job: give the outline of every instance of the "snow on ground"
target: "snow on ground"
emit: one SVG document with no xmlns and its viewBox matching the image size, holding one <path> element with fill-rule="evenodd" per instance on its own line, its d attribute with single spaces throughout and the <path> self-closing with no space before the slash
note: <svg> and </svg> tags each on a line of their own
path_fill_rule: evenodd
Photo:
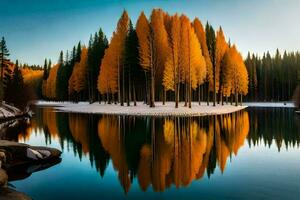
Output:
<svg viewBox="0 0 300 200">
<path fill-rule="evenodd" d="M 162 105 L 162 102 L 156 102 L 154 108 L 150 108 L 142 102 L 137 102 L 137 106 L 133 106 L 133 103 L 128 107 L 125 102 L 124 106 L 113 104 L 96 103 L 90 104 L 87 102 L 80 102 L 79 104 L 67 102 L 62 103 L 52 102 L 46 102 L 40 101 L 35 103 L 36 105 L 43 106 L 53 106 L 56 110 L 61 111 L 83 113 L 99 113 L 104 114 L 127 115 L 150 116 L 199 116 L 208 115 L 225 114 L 235 112 L 246 108 L 248 106 L 241 106 L 223 105 L 225 106 L 218 105 L 215 107 L 212 106 L 212 102 L 208 107 L 205 102 L 202 102 L 200 106 L 199 106 L 198 102 L 192 102 L 192 108 L 184 107 L 184 102 L 179 102 L 179 106 L 176 110 L 174 102 L 166 102 L 166 105 Z"/>
<path fill-rule="evenodd" d="M 289 108 L 293 108 L 295 107 L 293 102 L 245 102 L 244 105 L 247 105 L 249 107 L 274 107 Z"/>
</svg>

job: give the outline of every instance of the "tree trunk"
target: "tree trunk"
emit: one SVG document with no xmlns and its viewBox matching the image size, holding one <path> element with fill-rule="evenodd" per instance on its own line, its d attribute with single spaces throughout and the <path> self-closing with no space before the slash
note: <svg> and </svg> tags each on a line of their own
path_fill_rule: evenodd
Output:
<svg viewBox="0 0 300 200">
<path fill-rule="evenodd" d="M 164 87 L 163 88 L 163 105 L 165 105 L 166 99 L 166 91 Z"/>
<path fill-rule="evenodd" d="M 223 92 L 221 90 L 220 95 L 221 105 L 223 106 L 224 105 L 223 96 Z"/>
<path fill-rule="evenodd" d="M 189 108 L 191 108 L 191 82 L 190 81 L 189 86 L 188 90 L 189 89 L 188 93 L 189 97 L 188 95 L 189 104 Z"/>
<path fill-rule="evenodd" d="M 125 74 L 124 70 L 125 72 L 124 67 L 123 65 L 122 70 L 122 86 L 120 87 L 122 87 L 121 102 L 121 106 L 125 105 L 124 104 L 125 98 L 126 97 L 125 92 Z"/>
<path fill-rule="evenodd" d="M 118 101 L 120 104 L 121 100 L 121 93 L 120 78 L 120 70 L 119 61 L 119 57 L 118 60 Z"/>
<path fill-rule="evenodd" d="M 109 93 L 107 93 L 107 103 L 110 104 L 111 104 L 109 96 Z"/>
<path fill-rule="evenodd" d="M 152 66 L 151 69 L 151 91 L 150 98 L 151 96 L 150 103 L 150 107 L 155 107 L 155 102 L 154 104 L 155 100 L 155 85 L 154 70 Z"/>
<path fill-rule="evenodd" d="M 200 102 L 204 100 L 204 94 L 203 89 L 204 91 L 204 86 L 203 84 L 200 88 L 201 91 Z"/>
<path fill-rule="evenodd" d="M 178 108 L 179 100 L 180 86 L 180 84 L 178 83 L 176 83 L 177 87 L 177 89 L 176 87 L 177 93 L 175 95 L 175 108 Z"/>
<path fill-rule="evenodd" d="M 186 107 L 187 106 L 188 96 L 188 84 L 186 83 L 184 87 L 185 87 L 184 95 L 185 97 L 185 102 L 184 106 Z"/>
<path fill-rule="evenodd" d="M 128 73 L 128 93 L 127 102 L 127 106 L 130 106 L 131 96 L 131 72 L 129 68 Z"/>
<path fill-rule="evenodd" d="M 240 100 L 240 104 L 242 107 L 243 99 L 243 95 L 241 93 Z"/>
<path fill-rule="evenodd" d="M 146 91 L 145 95 L 146 93 L 145 98 L 145 104 L 150 105 L 150 99 L 149 90 L 148 75 L 146 71 L 145 73 L 145 81 Z"/>
<path fill-rule="evenodd" d="M 201 91 L 200 86 L 199 84 L 198 91 L 198 100 L 200 106 L 201 104 Z"/>
<path fill-rule="evenodd" d="M 207 106 L 209 106 L 210 96 L 209 82 L 208 80 L 207 85 Z"/>
<path fill-rule="evenodd" d="M 235 106 L 238 106 L 238 94 L 236 90 L 235 93 Z"/>
<path fill-rule="evenodd" d="M 135 84 L 134 81 L 132 87 L 133 85 L 133 96 L 134 106 L 136 106 L 137 105 L 136 100 L 136 93 Z"/>
<path fill-rule="evenodd" d="M 214 63 L 213 68 L 214 81 L 213 84 L 213 106 L 216 106 L 216 79 L 215 72 L 216 74 L 215 70 L 216 72 L 215 65 Z"/>
</svg>

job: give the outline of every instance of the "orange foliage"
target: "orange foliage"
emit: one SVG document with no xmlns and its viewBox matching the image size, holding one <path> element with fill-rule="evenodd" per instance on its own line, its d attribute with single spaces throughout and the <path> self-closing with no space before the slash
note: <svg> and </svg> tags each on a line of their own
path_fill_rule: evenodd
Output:
<svg viewBox="0 0 300 200">
<path fill-rule="evenodd" d="M 203 57 L 204 55 L 206 65 L 207 73 L 206 79 L 209 83 L 210 90 L 212 91 L 213 89 L 213 68 L 209 53 L 206 41 L 206 36 L 205 31 L 201 22 L 198 18 L 195 18 L 193 22 L 193 26 L 196 34 L 201 45 L 202 53 Z"/>
<path fill-rule="evenodd" d="M 220 87 L 220 74 L 222 70 L 221 68 L 223 68 L 222 63 L 222 61 L 226 52 L 228 48 L 228 45 L 225 39 L 221 26 L 217 32 L 216 39 L 216 50 L 215 54 L 216 58 L 216 70 L 215 74 L 216 78 L 216 91 L 218 94 Z"/>
<path fill-rule="evenodd" d="M 113 94 L 120 90 L 120 73 L 125 62 L 124 59 L 125 43 L 129 28 L 129 22 L 130 20 L 126 11 L 124 11 L 118 23 L 116 31 L 113 34 L 110 44 L 108 48 L 105 52 L 100 68 L 100 73 L 98 77 L 98 89 L 101 94 L 109 93 Z"/>
<path fill-rule="evenodd" d="M 87 67 L 88 51 L 86 47 L 83 47 L 81 53 L 81 57 L 80 62 L 75 63 L 73 71 L 71 76 L 69 80 L 69 84 L 68 89 L 69 94 L 73 94 L 74 92 L 79 93 L 84 90 L 87 80 L 86 81 L 87 75 Z"/>
<path fill-rule="evenodd" d="M 43 96 L 48 98 L 49 99 L 55 99 L 56 97 L 56 82 L 57 72 L 59 65 L 60 64 L 55 64 L 50 70 L 49 74 L 48 79 L 43 81 L 42 86 L 42 92 Z"/>
</svg>

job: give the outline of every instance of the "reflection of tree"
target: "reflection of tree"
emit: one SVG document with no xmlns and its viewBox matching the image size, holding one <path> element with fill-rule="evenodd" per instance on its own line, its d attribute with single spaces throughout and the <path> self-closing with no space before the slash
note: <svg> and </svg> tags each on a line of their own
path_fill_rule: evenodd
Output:
<svg viewBox="0 0 300 200">
<path fill-rule="evenodd" d="M 182 118 L 178 117 L 160 118 L 124 116 L 103 116 L 61 113 L 56 113 L 49 109 L 36 110 L 36 120 L 32 121 L 31 128 L 22 131 L 22 138 L 28 138 L 33 131 L 43 130 L 47 142 L 51 144 L 51 139 L 58 139 L 63 150 L 72 150 L 81 160 L 82 156 L 89 157 L 91 165 L 103 176 L 110 158 L 114 168 L 118 173 L 118 178 L 125 192 L 129 191 L 132 181 L 136 177 L 142 190 L 146 190 L 150 186 L 156 191 L 163 191 L 172 185 L 178 187 L 187 186 L 194 180 L 202 178 L 206 172 L 209 178 L 217 167 L 224 172 L 228 158 L 237 154 L 239 150 L 244 144 L 246 137 L 248 137 L 250 145 L 255 145 L 262 141 L 269 146 L 274 140 L 280 150 L 282 142 L 291 145 L 299 145 L 300 137 L 296 126 L 298 118 L 293 115 L 290 110 L 275 109 L 271 111 L 259 110 L 249 110 L 250 115 L 245 111 L 225 115 L 204 117 L 192 117 Z M 251 134 L 247 134 L 251 128 Z M 249 125 L 249 116 L 251 120 Z"/>
<path fill-rule="evenodd" d="M 271 146 L 274 141 L 276 145 L 279 152 L 282 147 L 282 143 L 284 143 L 286 148 L 291 147 L 299 146 L 300 142 L 300 129 L 296 126 L 300 124 L 299 120 L 295 114 L 293 109 L 279 108 L 273 108 L 265 109 L 258 108 L 252 109 L 249 112 L 251 120 L 250 119 L 251 125 L 250 123 L 251 133 L 248 137 L 250 145 L 258 145 L 260 142 L 267 146 Z"/>
<path fill-rule="evenodd" d="M 77 143 L 81 144 L 82 148 L 84 154 L 87 154 L 89 151 L 89 140 L 88 127 L 88 117 L 84 115 L 74 114 L 70 114 L 69 117 L 69 123 L 70 131 L 74 139 Z"/>
<path fill-rule="evenodd" d="M 120 182 L 124 189 L 125 193 L 127 193 L 131 185 L 130 180 L 128 168 L 126 160 L 124 140 L 124 136 L 121 132 L 122 120 L 121 122 L 120 117 L 116 117 L 104 116 L 99 120 L 98 129 L 98 134 L 101 139 L 104 148 L 109 154 L 111 158 L 113 163 L 114 169 L 118 171 L 119 177 Z"/>
<path fill-rule="evenodd" d="M 51 143 L 54 138 L 58 139 L 62 150 L 73 151 L 76 157 L 78 155 L 79 159 L 81 159 L 83 153 L 89 157 L 91 165 L 96 167 L 96 170 L 99 171 L 101 176 L 103 176 L 108 163 L 109 156 L 103 147 L 97 133 L 98 131 L 98 116 L 92 115 L 84 115 L 82 114 L 54 112 L 51 108 L 45 108 L 41 109 L 35 109 L 35 118 L 31 122 L 31 126 L 25 130 L 28 132 L 22 131 L 22 134 L 19 134 L 19 138 L 25 141 L 29 140 L 30 135 L 42 130 L 44 134 L 46 143 Z"/>
<path fill-rule="evenodd" d="M 249 131 L 249 120 L 247 112 L 239 112 L 239 113 L 227 115 L 210 117 L 208 119 L 204 118 L 168 118 L 163 121 L 163 126 L 162 133 L 156 131 L 155 136 L 151 146 L 147 144 L 142 147 L 140 163 L 138 173 L 138 179 L 141 187 L 144 191 L 151 183 L 154 191 L 163 191 L 173 183 L 176 187 L 185 186 L 191 183 L 194 179 L 198 179 L 202 177 L 206 169 L 208 174 L 212 174 L 217 163 L 221 170 L 224 171 L 227 159 L 231 153 L 237 154 L 238 149 L 243 145 Z M 157 123 L 156 121 L 156 130 L 160 130 Z"/>
</svg>

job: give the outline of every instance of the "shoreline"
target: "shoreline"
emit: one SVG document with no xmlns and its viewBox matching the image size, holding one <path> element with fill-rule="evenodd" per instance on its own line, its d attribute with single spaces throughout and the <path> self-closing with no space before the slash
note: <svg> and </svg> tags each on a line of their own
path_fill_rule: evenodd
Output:
<svg viewBox="0 0 300 200">
<path fill-rule="evenodd" d="M 53 102 L 39 101 L 34 104 L 42 107 L 52 107 L 59 112 L 83 113 L 98 114 L 120 115 L 135 116 L 201 116 L 214 115 L 227 114 L 239 111 L 244 109 L 248 107 L 247 105 L 240 106 L 228 105 L 221 106 L 223 105 L 212 106 L 212 102 L 208 107 L 205 102 L 201 102 L 201 106 L 196 102 L 192 102 L 192 108 L 184 107 L 184 102 L 180 102 L 178 108 L 174 108 L 175 105 L 174 102 L 168 102 L 164 105 L 162 105 L 162 102 L 156 102 L 155 107 L 154 108 L 150 108 L 142 102 L 137 102 L 137 106 L 133 106 L 132 102 L 130 107 L 126 105 L 122 106 L 118 104 L 106 104 L 102 103 L 100 104 L 97 102 L 90 104 L 87 102 L 72 103 L 70 102 Z"/>
</svg>

